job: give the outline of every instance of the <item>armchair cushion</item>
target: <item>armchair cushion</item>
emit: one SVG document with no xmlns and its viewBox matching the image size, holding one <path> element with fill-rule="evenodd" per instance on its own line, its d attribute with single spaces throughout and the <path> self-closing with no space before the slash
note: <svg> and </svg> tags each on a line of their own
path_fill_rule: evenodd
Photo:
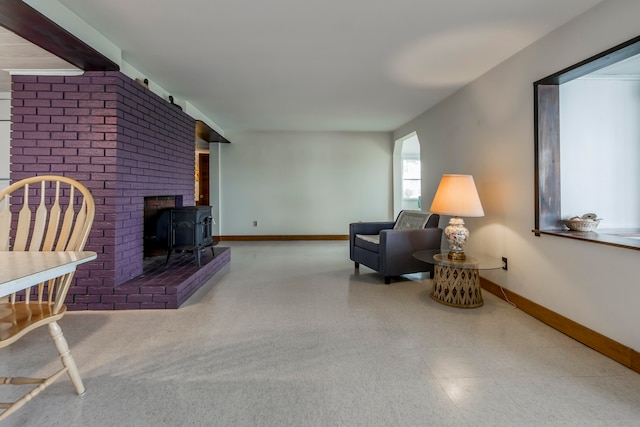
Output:
<svg viewBox="0 0 640 427">
<path fill-rule="evenodd" d="M 431 214 L 427 212 L 404 210 L 400 212 L 393 228 L 395 230 L 417 229 L 421 229 L 425 228 Z"/>
<path fill-rule="evenodd" d="M 373 252 L 378 253 L 380 240 L 380 234 L 370 235 L 356 234 L 356 245 L 364 248 Z"/>
</svg>

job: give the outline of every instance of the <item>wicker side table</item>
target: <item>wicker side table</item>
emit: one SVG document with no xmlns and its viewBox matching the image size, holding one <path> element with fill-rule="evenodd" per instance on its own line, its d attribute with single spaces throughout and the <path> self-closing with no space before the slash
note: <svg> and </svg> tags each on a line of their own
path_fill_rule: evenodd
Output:
<svg viewBox="0 0 640 427">
<path fill-rule="evenodd" d="M 431 298 L 445 305 L 462 308 L 473 308 L 482 306 L 483 302 L 479 277 L 479 270 L 502 268 L 502 261 L 497 258 L 482 256 L 474 257 L 467 255 L 466 260 L 462 261 L 449 260 L 447 252 L 421 251 L 415 253 L 414 257 L 425 262 L 435 265 Z"/>
<path fill-rule="evenodd" d="M 431 294 L 431 298 L 441 303 L 455 307 L 470 308 L 478 307 L 483 305 L 481 290 L 479 279 L 479 271 L 476 269 L 463 269 L 455 267 L 436 264 L 434 271 L 433 286 Z"/>
</svg>

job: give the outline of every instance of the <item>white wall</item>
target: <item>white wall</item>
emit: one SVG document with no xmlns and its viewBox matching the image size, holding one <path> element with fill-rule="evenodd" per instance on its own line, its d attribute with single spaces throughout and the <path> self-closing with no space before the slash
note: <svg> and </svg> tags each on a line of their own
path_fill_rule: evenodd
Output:
<svg viewBox="0 0 640 427">
<path fill-rule="evenodd" d="M 623 77 L 618 79 L 588 78 L 577 79 L 560 86 L 560 113 L 562 217 L 566 218 L 594 211 L 602 220 L 599 228 L 619 228 L 640 226 L 640 148 L 640 81 Z"/>
<path fill-rule="evenodd" d="M 0 191 L 9 185 L 10 169 L 10 122 L 11 98 L 10 93 L 0 92 Z"/>
<path fill-rule="evenodd" d="M 223 143 L 209 143 L 209 175 L 210 179 L 209 192 L 210 205 L 212 206 L 212 216 L 214 223 L 212 229 L 213 236 L 218 236 L 221 234 L 220 227 L 220 191 L 221 187 L 220 170 L 220 147 Z"/>
<path fill-rule="evenodd" d="M 392 142 L 390 133 L 365 132 L 227 132 L 227 138 L 233 143 L 220 146 L 221 200 L 220 235 L 347 235 L 349 222 L 373 220 L 388 220 L 392 218 Z M 258 221 L 258 226 L 253 228 L 253 221 Z"/>
<path fill-rule="evenodd" d="M 640 310 L 636 307 L 640 297 L 637 269 L 640 252 L 631 250 L 551 236 L 536 237 L 531 231 L 534 226 L 534 151 L 533 82 L 632 38 L 638 35 L 637 18 L 640 14 L 640 2 L 633 0 L 615 0 L 604 2 L 520 52 L 441 103 L 394 132 L 396 138 L 415 130 L 420 140 L 423 165 L 423 192 L 425 207 L 429 205 L 442 173 L 468 173 L 473 175 L 485 210 L 485 217 L 464 219 L 471 232 L 469 250 L 509 258 L 509 271 L 498 270 L 481 273 L 491 280 L 525 297 L 636 350 L 640 350 L 640 336 L 636 326 L 640 324 Z"/>
</svg>

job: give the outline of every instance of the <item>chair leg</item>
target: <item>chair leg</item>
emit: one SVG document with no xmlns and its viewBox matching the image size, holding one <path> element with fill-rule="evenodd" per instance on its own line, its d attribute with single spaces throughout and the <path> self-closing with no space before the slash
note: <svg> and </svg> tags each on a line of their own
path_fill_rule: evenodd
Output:
<svg viewBox="0 0 640 427">
<path fill-rule="evenodd" d="M 49 324 L 49 330 L 61 358 L 62 363 L 68 370 L 67 372 L 76 390 L 77 394 L 82 394 L 85 390 L 82 380 L 74 360 L 71 354 L 66 340 L 64 337 L 61 329 L 57 322 L 53 322 Z"/>
<path fill-rule="evenodd" d="M 22 407 L 28 402 L 35 398 L 38 394 L 55 381 L 68 370 L 64 368 L 46 378 L 30 378 L 20 377 L 16 378 L 6 377 L 2 377 L 0 384 L 4 385 L 8 384 L 21 385 L 38 384 L 38 386 L 33 388 L 21 398 L 11 403 L 0 403 L 0 409 L 5 409 L 4 412 L 0 413 L 0 422 L 1 422 Z"/>
</svg>

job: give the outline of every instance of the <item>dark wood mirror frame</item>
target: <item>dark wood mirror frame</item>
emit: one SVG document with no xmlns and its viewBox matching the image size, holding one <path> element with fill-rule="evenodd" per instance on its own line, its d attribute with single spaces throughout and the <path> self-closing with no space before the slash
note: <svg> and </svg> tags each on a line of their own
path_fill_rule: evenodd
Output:
<svg viewBox="0 0 640 427">
<path fill-rule="evenodd" d="M 560 126 L 559 89 L 560 85 L 631 57 L 640 54 L 640 36 L 639 36 L 542 79 L 534 82 L 535 160 L 535 227 L 533 231 L 537 237 L 543 234 L 553 235 L 632 249 L 640 250 L 640 240 L 621 237 L 610 234 L 591 232 L 577 232 L 564 230 L 561 215 L 561 176 L 560 153 Z"/>
</svg>

